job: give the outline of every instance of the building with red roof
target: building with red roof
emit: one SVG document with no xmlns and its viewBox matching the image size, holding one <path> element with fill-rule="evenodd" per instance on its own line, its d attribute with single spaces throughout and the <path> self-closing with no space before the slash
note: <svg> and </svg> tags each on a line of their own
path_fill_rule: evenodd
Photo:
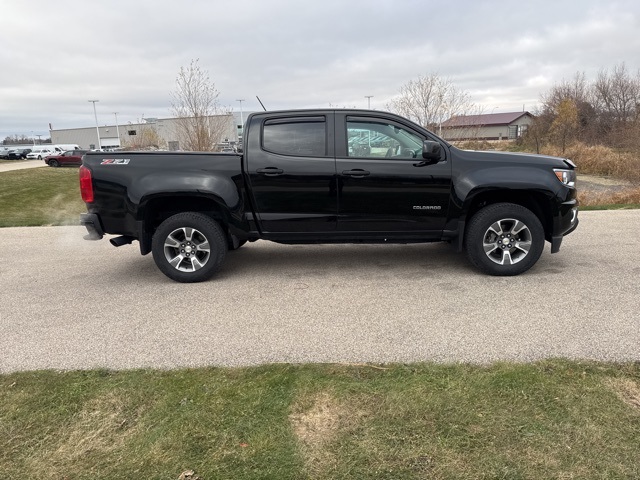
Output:
<svg viewBox="0 0 640 480">
<path fill-rule="evenodd" d="M 514 140 L 523 135 L 534 120 L 534 116 L 530 112 L 523 112 L 496 113 L 479 115 L 465 115 L 455 116 L 442 123 L 442 136 L 447 140 Z"/>
</svg>

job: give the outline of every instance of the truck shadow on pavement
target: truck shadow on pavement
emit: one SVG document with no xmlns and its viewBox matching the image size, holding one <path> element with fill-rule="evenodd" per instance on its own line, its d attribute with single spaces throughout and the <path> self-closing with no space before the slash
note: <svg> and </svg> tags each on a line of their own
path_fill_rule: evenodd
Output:
<svg viewBox="0 0 640 480">
<path fill-rule="evenodd" d="M 444 276 L 453 277 L 473 277 L 484 276 L 469 263 L 464 252 L 460 253 L 451 245 L 444 243 L 410 244 L 406 245 L 385 244 L 373 245 L 344 244 L 338 245 L 282 245 L 262 241 L 252 244 L 248 244 L 236 251 L 229 251 L 220 270 L 210 281 L 251 281 L 258 277 L 281 277 L 285 279 L 324 278 L 343 275 L 347 278 L 403 278 L 407 280 L 434 279 Z M 134 254 L 128 263 L 113 263 L 112 276 L 122 279 L 127 277 L 131 283 L 162 280 L 171 283 L 156 267 L 151 255 L 141 257 Z M 560 274 L 564 271 L 564 262 L 545 251 L 536 265 L 525 276 Z"/>
<path fill-rule="evenodd" d="M 334 275 L 339 272 L 346 275 L 365 274 L 377 275 L 383 272 L 406 276 L 427 275 L 446 269 L 453 271 L 471 271 L 464 255 L 458 254 L 452 246 L 443 243 L 398 245 L 387 244 L 371 245 L 344 244 L 340 245 L 284 245 L 262 243 L 248 244 L 237 251 L 228 252 L 225 263 L 216 278 L 255 276 L 264 273 L 292 278 L 319 277 Z"/>
</svg>

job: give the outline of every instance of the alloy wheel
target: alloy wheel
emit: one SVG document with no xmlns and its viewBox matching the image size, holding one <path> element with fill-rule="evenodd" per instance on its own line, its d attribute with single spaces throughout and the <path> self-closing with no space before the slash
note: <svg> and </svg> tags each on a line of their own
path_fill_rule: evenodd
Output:
<svg viewBox="0 0 640 480">
<path fill-rule="evenodd" d="M 519 220 L 510 218 L 505 218 L 494 223 L 486 230 L 483 240 L 483 249 L 488 258 L 493 262 L 500 265 L 513 265 L 523 260 L 528 254 L 532 245 L 532 234 L 526 224 Z"/>
</svg>

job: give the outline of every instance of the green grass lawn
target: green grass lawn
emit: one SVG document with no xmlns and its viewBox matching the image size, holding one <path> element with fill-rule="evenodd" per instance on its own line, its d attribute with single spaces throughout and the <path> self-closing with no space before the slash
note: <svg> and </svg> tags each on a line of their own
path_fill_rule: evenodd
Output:
<svg viewBox="0 0 640 480">
<path fill-rule="evenodd" d="M 601 205 L 581 206 L 580 210 L 584 211 L 595 210 L 613 210 L 636 209 L 640 209 L 640 204 L 634 203 L 627 204 L 605 204 Z"/>
<path fill-rule="evenodd" d="M 79 224 L 79 214 L 87 211 L 81 198 L 80 194 L 77 168 L 48 168 L 43 167 L 5 172 L 0 173 L 0 227 L 20 226 L 55 225 L 68 225 Z"/>
<path fill-rule="evenodd" d="M 555 360 L 522 365 L 500 364 L 485 366 L 416 364 L 379 366 L 353 365 L 276 365 L 252 368 L 149 371 L 26 372 L 0 376 L 0 478 L 59 479 L 177 479 L 182 472 L 192 469 L 200 479 L 457 479 L 640 478 L 640 364 L 612 365 Z"/>
</svg>

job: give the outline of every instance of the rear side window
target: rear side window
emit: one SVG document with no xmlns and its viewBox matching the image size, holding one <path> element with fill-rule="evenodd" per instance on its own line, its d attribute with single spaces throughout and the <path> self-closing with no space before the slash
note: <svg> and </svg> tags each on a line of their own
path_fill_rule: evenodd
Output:
<svg viewBox="0 0 640 480">
<path fill-rule="evenodd" d="M 327 155 L 327 132 L 326 123 L 324 117 L 312 117 L 308 118 L 282 119 L 266 120 L 263 129 L 263 148 L 270 152 L 285 155 L 318 157 Z"/>
</svg>

